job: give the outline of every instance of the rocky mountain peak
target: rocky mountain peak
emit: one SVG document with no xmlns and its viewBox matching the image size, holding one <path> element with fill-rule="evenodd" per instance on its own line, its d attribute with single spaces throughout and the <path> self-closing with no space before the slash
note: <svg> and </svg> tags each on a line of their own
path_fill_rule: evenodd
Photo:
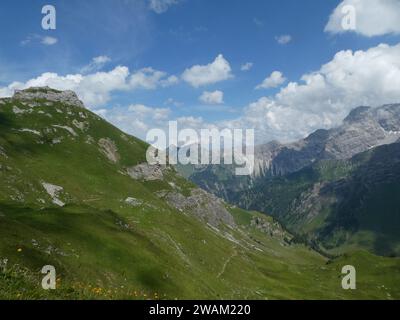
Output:
<svg viewBox="0 0 400 320">
<path fill-rule="evenodd" d="M 25 101 L 41 99 L 55 102 L 59 102 L 84 108 L 84 104 L 78 97 L 75 92 L 69 90 L 63 91 L 56 90 L 46 86 L 47 87 L 32 87 L 27 89 L 21 90 L 15 90 L 13 98 L 14 99 Z"/>
<path fill-rule="evenodd" d="M 352 110 L 349 114 L 344 120 L 345 123 L 353 123 L 361 121 L 366 118 L 367 118 L 370 113 L 371 109 L 371 107 L 364 106 L 360 106 Z"/>
<path fill-rule="evenodd" d="M 385 130 L 390 131 L 400 131 L 400 104 L 389 104 L 377 109 L 376 114 L 376 118 L 379 123 Z"/>
</svg>

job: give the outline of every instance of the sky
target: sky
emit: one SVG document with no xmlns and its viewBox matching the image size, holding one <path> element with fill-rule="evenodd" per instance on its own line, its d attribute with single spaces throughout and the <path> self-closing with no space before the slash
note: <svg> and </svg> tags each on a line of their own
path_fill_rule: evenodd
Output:
<svg viewBox="0 0 400 320">
<path fill-rule="evenodd" d="M 352 108 L 362 105 L 377 106 L 383 104 L 400 102 L 400 0 L 191 0 L 70 0 L 66 1 L 2 0 L 0 4 L 0 96 L 11 96 L 15 89 L 47 85 L 57 89 L 74 90 L 89 109 L 97 113 L 123 130 L 143 139 L 151 128 L 165 128 L 169 121 L 176 120 L 181 128 L 255 128 L 257 144 L 277 140 L 284 142 L 299 139 L 319 128 L 330 128 L 339 124 Z M 42 26 L 42 7 L 51 4 L 56 10 L 56 30 L 45 30 Z"/>
</svg>

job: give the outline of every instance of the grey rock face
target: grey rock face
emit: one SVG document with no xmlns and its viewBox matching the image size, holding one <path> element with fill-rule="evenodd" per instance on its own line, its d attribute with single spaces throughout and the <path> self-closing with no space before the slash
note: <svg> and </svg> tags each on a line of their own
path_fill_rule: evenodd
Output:
<svg viewBox="0 0 400 320">
<path fill-rule="evenodd" d="M 111 139 L 107 138 L 103 138 L 99 140 L 98 144 L 100 148 L 100 150 L 111 162 L 116 163 L 119 161 L 120 157 L 118 150 L 115 144 Z"/>
<path fill-rule="evenodd" d="M 344 123 L 348 123 L 350 124 L 359 122 L 369 117 L 371 111 L 371 107 L 364 106 L 360 106 L 352 110 L 349 114 L 344 120 Z"/>
<path fill-rule="evenodd" d="M 330 135 L 327 141 L 325 148 L 328 156 L 337 159 L 348 159 L 357 154 L 378 146 L 393 143 L 400 137 L 400 105 L 387 105 L 374 109 L 365 107 L 361 107 L 353 110 L 345 120 L 342 126 L 336 129 L 330 130 Z"/>
<path fill-rule="evenodd" d="M 157 165 L 150 165 L 146 163 L 145 163 L 132 167 L 130 167 L 126 169 L 129 176 L 134 179 L 137 180 L 153 181 L 158 180 L 163 180 L 164 175 L 163 174 L 163 170 L 167 169 L 166 168 L 165 166 Z"/>
<path fill-rule="evenodd" d="M 180 212 L 189 213 L 201 220 L 213 226 L 218 228 L 221 223 L 232 227 L 236 225 L 232 216 L 225 207 L 225 203 L 219 198 L 199 188 L 194 188 L 188 197 L 177 191 L 173 191 L 163 190 L 156 193 L 158 197 L 165 199 L 170 206 L 180 211 Z M 164 180 L 166 170 L 170 170 L 170 167 L 162 165 L 150 165 L 146 163 L 143 163 L 136 166 L 132 167 L 126 169 L 129 176 L 134 179 L 137 180 L 151 181 Z"/>
<path fill-rule="evenodd" d="M 235 224 L 233 217 L 226 209 L 223 201 L 215 196 L 197 188 L 192 190 L 191 194 L 188 198 L 179 193 L 171 192 L 165 195 L 165 198 L 169 205 L 183 212 L 189 212 L 198 218 L 215 227 L 219 227 L 220 223 L 233 227 Z"/>
<path fill-rule="evenodd" d="M 50 101 L 56 102 L 60 102 L 71 105 L 78 106 L 84 108 L 84 104 L 80 101 L 75 92 L 71 91 L 60 91 L 52 89 L 48 87 L 33 87 L 28 89 L 22 90 L 16 90 L 13 99 L 17 99 L 22 101 L 26 101 L 38 99 L 44 99 Z"/>
<path fill-rule="evenodd" d="M 359 107 L 353 110 L 344 120 L 342 125 L 336 128 L 328 130 L 318 130 L 302 140 L 286 145 L 281 145 L 277 143 L 270 143 L 256 148 L 256 166 L 255 177 L 268 175 L 277 176 L 297 171 L 309 165 L 318 160 L 325 159 L 348 159 L 359 153 L 363 152 L 375 147 L 396 142 L 400 137 L 400 104 L 392 104 L 376 108 L 364 107 Z"/>
<path fill-rule="evenodd" d="M 135 207 L 141 206 L 143 203 L 143 201 L 135 198 L 133 197 L 130 197 L 126 198 L 124 202 L 129 205 Z"/>
<path fill-rule="evenodd" d="M 225 207 L 225 203 L 219 198 L 199 188 L 191 189 L 191 193 L 188 197 L 177 191 L 166 191 L 168 190 L 159 191 L 155 194 L 160 198 L 163 198 L 172 207 L 184 213 L 188 213 L 209 224 L 214 227 L 218 228 L 222 224 L 233 227 L 235 226 L 235 222 L 232 216 Z M 166 170 L 170 169 L 169 167 L 161 165 L 150 165 L 146 163 L 143 163 L 136 166 L 125 169 L 130 177 L 136 180 L 152 181 L 163 180 Z"/>
</svg>

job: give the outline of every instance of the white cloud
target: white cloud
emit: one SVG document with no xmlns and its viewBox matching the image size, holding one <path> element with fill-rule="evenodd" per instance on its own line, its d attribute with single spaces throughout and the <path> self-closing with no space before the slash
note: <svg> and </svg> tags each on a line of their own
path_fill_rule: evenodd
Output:
<svg viewBox="0 0 400 320">
<path fill-rule="evenodd" d="M 108 72 L 98 72 L 85 75 L 83 74 L 71 74 L 64 76 L 48 72 L 41 75 L 24 83 L 20 82 L 15 82 L 6 87 L 0 88 L 0 96 L 11 96 L 15 89 L 23 89 L 36 86 L 47 86 L 61 90 L 71 90 L 75 91 L 81 100 L 85 103 L 87 107 L 96 107 L 106 104 L 110 99 L 110 94 L 114 91 L 124 91 L 140 89 L 145 89 L 149 90 L 172 85 L 177 82 L 177 77 L 173 76 L 168 77 L 165 72 L 155 70 L 152 68 L 145 68 L 131 74 L 128 68 L 124 66 L 119 66 Z M 105 61 L 104 57 L 97 61 Z"/>
<path fill-rule="evenodd" d="M 25 39 L 20 42 L 21 46 L 25 46 L 31 43 L 39 43 L 48 46 L 55 45 L 58 41 L 58 39 L 54 37 L 48 36 L 41 36 L 37 34 L 32 34 L 28 36 Z"/>
<path fill-rule="evenodd" d="M 172 111 L 168 108 L 151 107 L 141 104 L 134 104 L 127 107 L 116 107 L 105 110 L 101 109 L 95 110 L 95 112 L 102 116 L 108 121 L 124 131 L 142 139 L 146 138 L 147 131 L 153 128 L 158 128 L 166 130 L 168 125 L 168 119 Z"/>
<path fill-rule="evenodd" d="M 111 58 L 107 57 L 109 56 L 101 55 L 103 56 L 99 56 L 95 57 L 92 59 L 95 64 L 104 64 L 111 61 Z"/>
<path fill-rule="evenodd" d="M 170 109 L 168 108 L 154 108 L 146 106 L 142 104 L 136 104 L 128 107 L 128 111 L 134 112 L 137 117 L 142 120 L 148 117 L 152 118 L 152 119 L 157 121 L 162 120 L 167 120 L 170 113 Z"/>
<path fill-rule="evenodd" d="M 253 67 L 253 63 L 252 62 L 248 62 L 244 64 L 241 66 L 241 71 L 248 71 Z"/>
<path fill-rule="evenodd" d="M 149 0 L 149 7 L 150 9 L 158 14 L 164 13 L 165 12 L 172 6 L 178 4 L 180 0 Z"/>
<path fill-rule="evenodd" d="M 180 117 L 176 119 L 176 120 L 181 128 L 188 128 L 196 130 L 199 130 L 210 127 L 208 126 L 210 125 L 206 123 L 202 117 L 199 117 L 188 116 L 184 117 Z"/>
<path fill-rule="evenodd" d="M 179 82 L 179 78 L 177 77 L 178 76 L 172 75 L 167 78 L 160 81 L 162 87 L 167 87 L 178 84 Z"/>
<path fill-rule="evenodd" d="M 352 31 L 364 36 L 370 37 L 388 34 L 400 34 L 400 0 L 344 0 L 338 5 L 332 13 L 326 26 L 324 31 L 336 34 L 348 31 Z M 352 6 L 355 10 L 355 30 L 345 30 L 342 26 L 342 20 L 348 13 L 342 11 L 345 6 Z"/>
<path fill-rule="evenodd" d="M 225 102 L 223 101 L 224 93 L 221 91 L 217 90 L 212 92 L 205 91 L 199 98 L 200 101 L 207 104 L 222 104 Z"/>
<path fill-rule="evenodd" d="M 45 45 L 50 45 L 48 46 L 56 44 L 58 41 L 58 39 L 54 37 L 46 36 L 42 38 L 41 43 Z"/>
<path fill-rule="evenodd" d="M 393 46 L 383 44 L 364 51 L 340 51 L 327 63 L 314 72 L 304 74 L 298 82 L 291 82 L 281 89 L 274 97 L 263 97 L 245 107 L 240 115 L 234 120 L 219 121 L 211 123 L 202 118 L 196 117 L 181 117 L 177 119 L 181 128 L 192 128 L 196 130 L 215 127 L 221 128 L 255 128 L 256 142 L 260 143 L 276 139 L 283 142 L 290 141 L 304 137 L 317 129 L 337 126 L 352 109 L 361 105 L 377 106 L 383 104 L 400 102 L 400 44 Z M 144 134 L 143 128 L 166 128 L 172 113 L 162 108 L 152 108 L 140 105 L 130 106 L 131 110 L 118 113 L 114 112 L 107 112 L 107 119 L 123 129 L 142 138 Z"/>
<path fill-rule="evenodd" d="M 130 79 L 130 87 L 133 89 L 141 88 L 144 89 L 154 89 L 159 86 L 166 87 L 176 84 L 179 80 L 176 76 L 169 76 L 168 78 L 166 72 L 156 70 L 150 67 L 141 69 L 132 75 Z"/>
<path fill-rule="evenodd" d="M 290 35 L 280 35 L 275 38 L 278 43 L 282 45 L 288 44 L 288 43 L 292 41 L 292 36 Z"/>
<path fill-rule="evenodd" d="M 286 79 L 280 71 L 273 71 L 270 76 L 265 79 L 264 80 L 261 84 L 256 87 L 256 89 L 263 89 L 274 88 L 278 87 L 283 84 L 286 80 Z"/>
<path fill-rule="evenodd" d="M 393 46 L 383 44 L 364 51 L 340 51 L 327 63 L 314 72 L 304 74 L 298 82 L 291 82 L 281 89 L 274 97 L 263 97 L 245 107 L 239 117 L 233 120 L 220 121 L 213 123 L 208 123 L 205 119 L 196 117 L 182 117 L 178 119 L 180 127 L 197 129 L 214 127 L 225 128 L 254 128 L 256 133 L 256 142 L 260 143 L 276 139 L 284 142 L 301 138 L 320 128 L 330 128 L 340 124 L 343 119 L 354 108 L 361 105 L 375 106 L 390 103 L 400 102 L 400 48 L 400 44 Z M 138 129 L 140 124 L 135 124 L 136 131 L 132 130 L 134 118 L 151 128 L 158 127 L 165 128 L 172 113 L 158 111 L 162 119 L 157 122 L 153 118 L 153 111 L 140 107 L 135 107 L 130 118 L 126 121 L 127 113 L 121 114 L 126 119 L 112 122 L 124 129 L 131 128 L 129 132 L 142 137 L 144 132 Z"/>
<path fill-rule="evenodd" d="M 376 106 L 388 103 L 400 102 L 400 44 L 393 46 L 383 44 L 365 51 L 358 51 L 354 52 L 350 50 L 338 52 L 332 60 L 314 72 L 303 75 L 300 82 L 292 82 L 280 90 L 278 94 L 270 98 L 264 97 L 246 107 L 241 117 L 233 121 L 227 122 L 223 124 L 245 128 L 255 128 L 259 142 L 275 139 L 286 141 L 301 138 L 319 128 L 330 128 L 339 124 L 353 108 L 361 105 Z"/>
<path fill-rule="evenodd" d="M 182 75 L 182 79 L 194 87 L 198 87 L 216 83 L 222 81 L 232 78 L 231 67 L 228 61 L 224 58 L 222 54 L 219 54 L 213 62 L 207 65 L 196 65 L 188 69 L 186 69 Z"/>
<path fill-rule="evenodd" d="M 97 109 L 93 111 L 98 114 L 100 116 L 104 118 L 105 118 L 108 112 L 108 110 L 106 109 Z"/>
<path fill-rule="evenodd" d="M 111 61 L 111 58 L 107 57 L 109 56 L 101 55 L 103 56 L 94 57 L 90 63 L 81 69 L 82 74 L 83 73 L 87 73 L 100 70 L 109 62 Z"/>
</svg>

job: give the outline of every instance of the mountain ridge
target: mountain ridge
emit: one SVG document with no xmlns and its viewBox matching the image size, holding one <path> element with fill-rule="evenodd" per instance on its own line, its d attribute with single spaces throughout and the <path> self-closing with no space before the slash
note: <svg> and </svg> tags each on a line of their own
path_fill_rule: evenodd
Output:
<svg viewBox="0 0 400 320">
<path fill-rule="evenodd" d="M 322 231 L 316 231 L 328 219 L 347 219 L 346 215 L 334 213 L 337 209 L 328 207 L 340 204 L 343 212 L 348 212 L 338 198 L 346 198 L 346 192 L 335 187 L 336 192 L 343 195 L 339 196 L 332 190 L 330 200 L 320 194 L 329 186 L 342 186 L 344 179 L 351 181 L 353 172 L 350 168 L 362 165 L 363 161 L 356 160 L 376 154 L 382 166 L 388 170 L 393 170 L 393 175 L 397 174 L 395 163 L 399 151 L 396 146 L 400 136 L 400 104 L 389 104 L 374 108 L 362 106 L 352 110 L 339 127 L 328 130 L 322 129 L 315 131 L 304 139 L 285 145 L 275 142 L 258 147 L 256 151 L 256 173 L 250 177 L 236 177 L 230 166 L 209 166 L 200 171 L 195 171 L 187 177 L 202 188 L 223 198 L 227 201 L 247 209 L 252 209 L 271 214 L 293 232 L 300 232 L 300 236 L 308 238 L 308 241 L 327 242 L 333 229 Z M 388 239 L 381 242 L 387 249 L 378 250 L 371 239 L 360 246 L 381 254 L 400 254 L 394 239 L 392 249 Z M 395 222 L 399 213 L 395 208 L 391 215 L 387 216 L 388 221 L 377 221 L 378 225 L 395 224 L 400 234 L 400 222 Z M 375 179 L 375 183 L 381 180 L 375 173 L 380 171 L 383 178 L 387 173 L 371 165 L 362 173 Z M 307 216 L 307 211 L 313 212 L 314 218 L 303 221 L 299 217 Z M 386 149 L 393 149 L 393 155 L 389 155 L 378 157 L 381 151 L 384 155 Z M 348 183 L 354 188 L 363 188 L 359 182 Z M 333 172 L 340 173 L 336 182 L 331 181 Z M 354 234 L 357 228 L 358 220 L 353 220 Z M 342 237 L 353 237 L 347 229 Z M 337 242 L 337 247 L 344 246 L 345 241 Z M 329 249 L 335 251 L 335 246 L 327 245 Z M 327 168 L 322 170 L 314 168 Z M 393 190 L 398 190 L 395 185 Z M 385 238 L 384 232 L 381 238 Z"/>
</svg>

